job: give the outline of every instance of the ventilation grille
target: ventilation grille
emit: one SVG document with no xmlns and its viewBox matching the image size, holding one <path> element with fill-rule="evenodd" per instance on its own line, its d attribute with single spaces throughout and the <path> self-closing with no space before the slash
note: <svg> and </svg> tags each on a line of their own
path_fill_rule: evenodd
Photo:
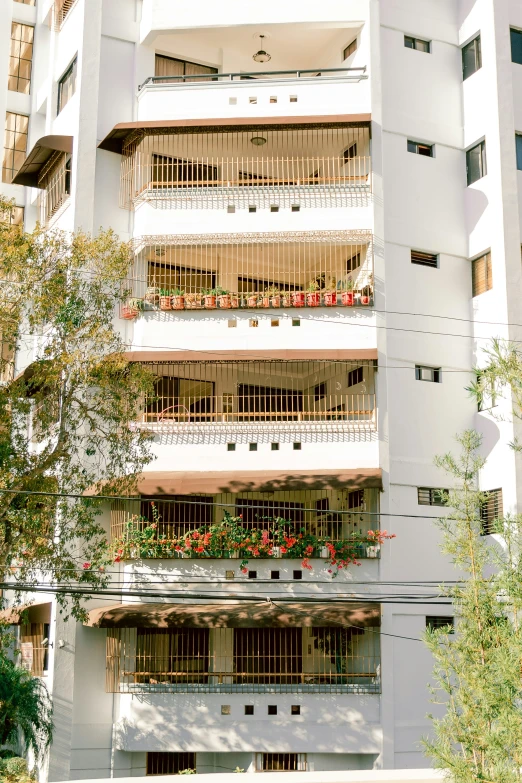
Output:
<svg viewBox="0 0 522 783">
<path fill-rule="evenodd" d="M 422 251 L 411 250 L 411 263 L 436 268 L 438 267 L 438 254 L 427 253 L 421 252 Z"/>
</svg>

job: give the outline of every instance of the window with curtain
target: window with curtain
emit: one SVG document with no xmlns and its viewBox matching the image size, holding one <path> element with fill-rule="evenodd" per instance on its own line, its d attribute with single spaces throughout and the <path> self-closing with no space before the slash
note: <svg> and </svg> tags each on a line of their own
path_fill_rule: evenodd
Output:
<svg viewBox="0 0 522 783">
<path fill-rule="evenodd" d="M 203 65 L 162 55 L 155 54 L 155 77 L 171 77 L 165 79 L 166 84 L 172 81 L 177 81 L 181 82 L 188 81 L 207 81 L 202 76 L 208 74 L 210 79 L 212 74 L 218 74 L 217 68 Z M 193 79 L 187 78 L 193 75 L 200 77 Z M 181 77 L 177 80 L 173 79 L 172 77 Z"/>
</svg>

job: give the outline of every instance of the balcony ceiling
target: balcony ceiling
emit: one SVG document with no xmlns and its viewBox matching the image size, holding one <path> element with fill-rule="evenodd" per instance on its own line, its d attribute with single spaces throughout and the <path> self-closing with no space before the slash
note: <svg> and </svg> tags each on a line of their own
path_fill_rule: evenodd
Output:
<svg viewBox="0 0 522 783">
<path fill-rule="evenodd" d="M 224 72 L 236 72 L 261 73 L 268 70 L 275 70 L 341 67 L 343 50 L 355 37 L 361 28 L 361 23 L 353 22 L 329 26 L 290 24 L 224 27 L 194 30 L 180 30 L 158 34 L 150 44 L 158 53 L 215 67 Z M 263 47 L 271 56 L 269 63 L 256 63 L 251 56 L 260 48 L 259 33 L 266 36 Z M 332 58 L 332 52 L 339 51 L 339 56 Z"/>
</svg>

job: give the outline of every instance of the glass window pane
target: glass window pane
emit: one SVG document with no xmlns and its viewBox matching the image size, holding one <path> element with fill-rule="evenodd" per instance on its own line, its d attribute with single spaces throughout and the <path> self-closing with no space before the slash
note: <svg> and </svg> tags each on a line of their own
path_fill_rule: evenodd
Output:
<svg viewBox="0 0 522 783">
<path fill-rule="evenodd" d="M 522 64 L 522 31 L 520 30 L 510 29 L 511 47 L 511 52 L 512 62 L 519 64 Z"/>
<path fill-rule="evenodd" d="M 414 47 L 415 49 L 415 39 L 411 37 L 405 36 L 404 41 L 404 43 L 405 47 L 413 49 Z"/>
<path fill-rule="evenodd" d="M 17 23 L 12 23 L 11 30 L 10 52 L 8 80 L 9 89 L 15 91 L 23 93 L 29 93 L 32 58 L 32 45 L 34 33 L 34 28 L 28 25 Z"/>
<path fill-rule="evenodd" d="M 522 134 L 516 134 L 515 138 L 516 140 L 516 153 L 517 169 L 522 171 Z"/>
<path fill-rule="evenodd" d="M 27 146 L 28 122 L 28 116 L 7 112 L 5 122 L 5 129 L 2 180 L 5 182 L 10 183 L 25 159 Z"/>
<path fill-rule="evenodd" d="M 484 176 L 486 172 L 485 146 L 484 142 L 482 142 L 466 152 L 467 174 L 467 184 L 469 185 L 473 183 Z"/>
<path fill-rule="evenodd" d="M 479 36 L 462 48 L 463 79 L 465 80 L 477 71 L 481 66 L 480 36 Z"/>
</svg>

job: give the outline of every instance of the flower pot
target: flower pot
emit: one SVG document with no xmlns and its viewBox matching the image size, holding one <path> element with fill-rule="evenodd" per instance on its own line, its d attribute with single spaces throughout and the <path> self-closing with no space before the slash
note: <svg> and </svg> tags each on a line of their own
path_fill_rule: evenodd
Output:
<svg viewBox="0 0 522 783">
<path fill-rule="evenodd" d="M 258 297 L 257 295 L 251 295 L 247 297 L 247 307 L 257 307 Z"/>
<path fill-rule="evenodd" d="M 264 296 L 259 300 L 258 307 L 269 308 L 270 306 L 270 297 L 268 296 Z"/>
<path fill-rule="evenodd" d="M 274 308 L 279 308 L 281 305 L 281 296 L 279 295 L 275 295 L 271 297 L 271 306 Z"/>
<path fill-rule="evenodd" d="M 172 310 L 183 310 L 185 306 L 185 300 L 183 295 L 175 295 L 171 297 Z"/>
<path fill-rule="evenodd" d="M 337 292 L 331 291 L 326 291 L 324 294 L 324 305 L 327 306 L 336 306 L 337 304 Z"/>
<path fill-rule="evenodd" d="M 239 297 L 235 295 L 231 295 L 230 300 L 230 305 L 231 309 L 238 309 L 240 305 L 239 301 Z"/>
<path fill-rule="evenodd" d="M 195 294 L 185 294 L 185 309 L 201 309 L 202 303 L 202 299 L 201 295 Z"/>
<path fill-rule="evenodd" d="M 305 292 L 292 292 L 291 296 L 292 300 L 292 305 L 295 307 L 305 307 Z"/>
<path fill-rule="evenodd" d="M 121 312 L 121 316 L 123 319 L 130 320 L 135 319 L 139 314 L 138 308 L 131 307 L 127 306 L 123 306 Z"/>
<path fill-rule="evenodd" d="M 368 306 L 370 303 L 370 296 L 365 294 L 361 294 L 360 299 L 360 304 L 364 306 Z"/>
<path fill-rule="evenodd" d="M 216 307 L 216 296 L 214 295 L 205 295 L 204 298 L 204 305 L 205 309 L 215 309 Z"/>
<path fill-rule="evenodd" d="M 321 296 L 319 292 L 308 292 L 306 295 L 306 302 L 309 307 L 316 307 L 320 305 L 320 300 Z"/>
<path fill-rule="evenodd" d="M 172 309 L 172 297 L 170 296 L 160 296 L 160 310 L 165 311 L 173 310 Z"/>
<path fill-rule="evenodd" d="M 160 297 L 160 293 L 158 288 L 152 287 L 148 287 L 144 297 L 144 301 L 150 304 L 157 305 L 159 301 Z"/>
<path fill-rule="evenodd" d="M 281 298 L 281 306 L 285 308 L 287 307 L 291 307 L 292 305 L 291 295 L 286 295 Z"/>
<path fill-rule="evenodd" d="M 354 296 L 353 291 L 343 291 L 341 294 L 341 300 L 343 305 L 346 306 L 353 306 L 354 302 Z"/>
<path fill-rule="evenodd" d="M 222 309 L 231 309 L 232 305 L 231 301 L 231 297 L 228 293 L 227 295 L 220 295 L 218 298 L 219 307 Z"/>
</svg>

